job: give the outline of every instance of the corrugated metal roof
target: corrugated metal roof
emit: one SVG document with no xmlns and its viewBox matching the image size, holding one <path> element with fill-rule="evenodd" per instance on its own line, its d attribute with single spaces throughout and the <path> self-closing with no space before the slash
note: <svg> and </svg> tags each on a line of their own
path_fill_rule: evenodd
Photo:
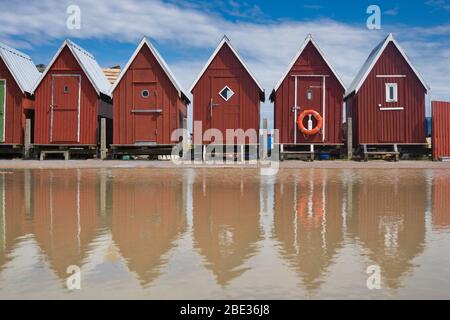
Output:
<svg viewBox="0 0 450 320">
<path fill-rule="evenodd" d="M 411 62 L 409 58 L 394 38 L 393 34 L 389 34 L 371 53 L 360 70 L 352 83 L 349 88 L 345 96 L 347 97 L 354 92 L 357 93 L 360 88 L 375 65 L 381 56 L 388 44 L 391 42 L 395 45 L 406 61 L 427 90 L 430 90 L 428 85 L 420 74 L 416 69 Z"/>
<path fill-rule="evenodd" d="M 110 84 L 103 71 L 95 59 L 93 55 L 88 52 L 70 40 L 65 40 L 51 61 L 42 75 L 40 79 L 33 88 L 33 92 L 35 91 L 39 84 L 46 75 L 64 48 L 67 46 L 74 56 L 89 79 L 91 83 L 97 92 L 97 95 L 101 93 L 110 97 Z"/>
<path fill-rule="evenodd" d="M 144 37 L 129 60 L 127 64 L 114 84 L 111 89 L 111 94 L 119 83 L 127 71 L 138 54 L 144 45 L 148 45 L 147 46 L 155 57 L 158 62 L 176 89 L 178 93 L 180 98 L 184 97 L 183 98 L 190 102 L 184 90 L 180 84 L 177 80 L 167 64 L 158 51 L 148 39 Z"/>
<path fill-rule="evenodd" d="M 31 93 L 33 88 L 33 87 L 39 78 L 40 74 L 33 62 L 31 58 L 27 55 L 0 42 L 0 55 L 6 65 L 22 91 L 22 92 Z"/>
</svg>

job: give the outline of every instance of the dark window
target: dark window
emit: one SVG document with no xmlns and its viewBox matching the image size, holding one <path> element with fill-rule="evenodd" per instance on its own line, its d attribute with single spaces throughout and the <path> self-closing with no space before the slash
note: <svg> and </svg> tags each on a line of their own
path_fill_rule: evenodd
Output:
<svg viewBox="0 0 450 320">
<path fill-rule="evenodd" d="M 228 101 L 234 94 L 234 92 L 227 86 L 225 86 L 219 93 L 220 96 L 226 101 Z"/>
<path fill-rule="evenodd" d="M 68 93 L 69 91 L 69 90 L 68 86 L 64 86 L 64 93 Z"/>
<path fill-rule="evenodd" d="M 141 96 L 144 98 L 148 98 L 150 93 L 149 94 L 149 90 L 144 89 L 143 91 L 142 89 Z"/>
</svg>

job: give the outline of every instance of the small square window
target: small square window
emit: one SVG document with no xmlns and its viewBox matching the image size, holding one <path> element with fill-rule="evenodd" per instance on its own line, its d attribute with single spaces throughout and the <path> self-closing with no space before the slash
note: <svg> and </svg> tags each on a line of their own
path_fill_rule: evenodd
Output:
<svg viewBox="0 0 450 320">
<path fill-rule="evenodd" d="M 69 90 L 68 86 L 64 86 L 64 93 L 68 93 L 69 91 Z"/>
<path fill-rule="evenodd" d="M 227 86 L 225 86 L 219 93 L 220 96 L 226 101 L 228 101 L 234 94 L 234 92 Z"/>
<path fill-rule="evenodd" d="M 386 102 L 398 102 L 398 84 L 396 83 L 386 83 Z"/>
</svg>

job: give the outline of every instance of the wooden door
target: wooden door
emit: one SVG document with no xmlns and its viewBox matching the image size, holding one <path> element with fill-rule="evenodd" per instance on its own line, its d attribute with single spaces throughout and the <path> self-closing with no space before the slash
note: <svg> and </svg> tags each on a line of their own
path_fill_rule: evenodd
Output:
<svg viewBox="0 0 450 320">
<path fill-rule="evenodd" d="M 376 107 L 378 116 L 377 115 L 378 141 L 380 143 L 400 143 L 405 142 L 405 108 L 407 107 L 405 104 L 405 96 L 404 92 L 405 88 L 405 78 L 377 78 L 377 96 L 378 102 Z M 393 92 L 390 93 L 386 86 L 388 84 L 393 84 L 397 86 L 396 101 L 388 102 L 387 96 Z"/>
<path fill-rule="evenodd" d="M 304 110 L 315 110 L 323 117 L 323 77 L 299 77 L 297 80 L 297 105 L 299 108 L 298 113 L 298 117 Z M 325 129 L 325 122 L 322 129 L 318 134 L 311 136 L 306 136 L 302 134 L 297 124 L 297 143 L 309 143 L 316 142 L 314 143 L 322 142 L 323 132 Z M 309 117 L 304 118 L 304 124 L 307 129 Z M 312 116 L 313 126 L 314 128 L 317 124 L 316 119 Z"/>
<path fill-rule="evenodd" d="M 212 79 L 212 86 L 211 90 L 212 103 L 210 107 L 211 127 L 221 131 L 224 139 L 226 139 L 226 129 L 237 129 L 241 127 L 240 123 L 240 93 L 239 80 L 234 77 L 216 77 Z"/>
<path fill-rule="evenodd" d="M 133 84 L 133 101 L 134 103 L 132 113 L 133 113 L 134 133 L 134 143 L 138 144 L 141 143 L 157 143 L 158 133 L 157 121 L 162 112 L 162 106 L 158 106 L 157 83 L 153 82 L 154 83 L 137 83 Z"/>
<path fill-rule="evenodd" d="M 53 143 L 67 143 L 67 144 L 79 142 L 80 91 L 81 81 L 81 75 L 52 75 L 52 96 L 50 141 Z"/>
</svg>

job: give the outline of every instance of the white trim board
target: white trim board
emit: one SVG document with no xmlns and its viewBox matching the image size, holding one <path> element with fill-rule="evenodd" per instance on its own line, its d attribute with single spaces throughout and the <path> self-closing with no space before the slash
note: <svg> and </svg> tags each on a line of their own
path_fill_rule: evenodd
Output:
<svg viewBox="0 0 450 320">
<path fill-rule="evenodd" d="M 180 98 L 184 97 L 189 102 L 190 102 L 184 90 L 163 58 L 147 37 L 144 37 L 136 49 L 124 68 L 122 69 L 120 74 L 116 81 L 110 89 L 111 95 L 120 82 L 143 47 L 145 45 L 147 46 L 171 82 L 174 86 L 177 91 Z"/>
<path fill-rule="evenodd" d="M 3 103 L 4 101 L 3 119 L 3 138 L 0 142 L 0 143 L 4 143 L 6 140 L 6 105 L 7 87 L 7 80 L 5 79 L 0 79 L 0 81 L 3 81 L 4 83 L 4 96 Z"/>
<path fill-rule="evenodd" d="M 289 73 L 292 68 L 307 46 L 310 43 L 314 46 L 324 60 L 325 62 L 331 70 L 332 72 L 344 89 L 345 92 L 346 88 L 346 87 L 344 83 L 332 65 L 328 60 L 325 55 L 311 35 L 309 34 L 306 38 L 303 44 L 300 49 L 294 57 L 290 63 L 287 69 L 277 83 L 274 89 L 275 93 L 278 90 L 282 83 Z M 321 75 L 321 77 L 324 76 L 330 76 L 328 75 Z M 303 75 L 301 76 L 305 76 L 307 75 Z"/>
<path fill-rule="evenodd" d="M 376 75 L 377 78 L 405 78 L 408 76 L 404 75 Z"/>
<path fill-rule="evenodd" d="M 192 92 L 194 88 L 213 60 L 219 52 L 224 45 L 226 45 L 230 48 L 233 53 L 237 58 L 241 64 L 257 85 L 261 92 L 262 93 L 264 94 L 265 90 L 256 78 L 242 59 L 238 53 L 231 44 L 230 40 L 225 36 L 224 36 L 222 40 L 217 47 L 206 63 L 201 71 L 190 87 L 189 92 L 193 93 Z"/>
<path fill-rule="evenodd" d="M 362 67 L 348 90 L 345 95 L 345 98 L 354 93 L 356 94 L 364 83 L 385 50 L 389 44 L 389 43 L 393 43 L 419 80 L 427 91 L 431 90 L 429 86 L 421 75 L 414 66 L 407 55 L 394 38 L 391 32 L 371 53 Z"/>
<path fill-rule="evenodd" d="M 382 107 L 378 109 L 381 111 L 401 111 L 405 109 L 402 107 Z"/>
</svg>

